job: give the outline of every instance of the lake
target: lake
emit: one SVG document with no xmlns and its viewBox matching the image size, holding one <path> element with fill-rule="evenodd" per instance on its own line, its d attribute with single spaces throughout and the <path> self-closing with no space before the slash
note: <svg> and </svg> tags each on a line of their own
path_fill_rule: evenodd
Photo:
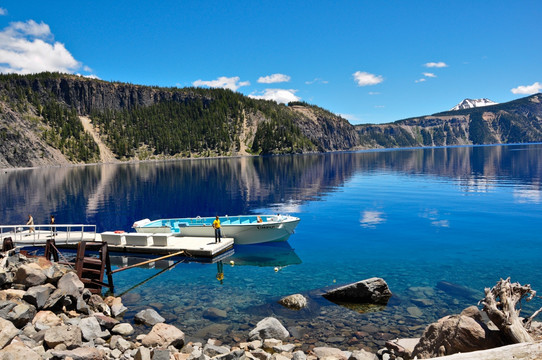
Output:
<svg viewBox="0 0 542 360">
<path fill-rule="evenodd" d="M 124 318 L 131 322 L 136 311 L 152 306 L 170 323 L 180 327 L 191 341 L 215 337 L 228 342 L 244 340 L 257 321 L 267 316 L 276 316 L 304 346 L 321 345 L 376 350 L 391 338 L 420 336 L 426 325 L 445 315 L 457 313 L 481 299 L 485 287 L 492 287 L 501 278 L 511 277 L 512 281 L 531 285 L 535 290 L 542 291 L 542 231 L 542 144 L 524 145 L 434 148 L 244 158 L 187 160 L 1 171 L 0 176 L 0 224 L 25 224 L 28 214 L 33 214 L 36 224 L 48 222 L 50 214 L 54 214 L 58 223 L 97 224 L 98 231 L 115 230 L 129 231 L 133 222 L 145 218 L 185 217 L 263 213 L 291 214 L 301 218 L 301 222 L 286 244 L 236 246 L 233 253 L 221 263 L 210 263 L 163 261 L 153 266 L 120 272 L 114 276 L 116 292 L 130 309 Z M 372 277 L 384 277 L 394 295 L 386 307 L 365 306 L 349 307 L 334 304 L 320 297 L 323 289 Z M 276 303 L 279 298 L 299 292 L 309 298 L 309 308 L 300 311 L 286 310 Z M 114 264 L 118 266 L 136 262 L 141 259 L 115 257 Z M 523 307 L 530 311 L 541 306 L 539 298 Z M 221 282 L 215 277 L 220 266 L 225 274 Z"/>
</svg>

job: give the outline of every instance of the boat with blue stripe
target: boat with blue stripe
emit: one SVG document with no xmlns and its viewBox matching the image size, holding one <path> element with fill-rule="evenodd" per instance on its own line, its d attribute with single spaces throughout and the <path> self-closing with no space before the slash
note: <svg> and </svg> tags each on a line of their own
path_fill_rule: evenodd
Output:
<svg viewBox="0 0 542 360">
<path fill-rule="evenodd" d="M 256 215 L 220 216 L 221 230 L 222 237 L 233 238 L 235 243 L 240 245 L 261 243 L 286 241 L 294 231 L 300 220 L 298 217 L 276 214 L 278 215 Z M 133 228 L 138 232 L 147 233 L 169 233 L 180 236 L 207 237 L 214 237 L 214 229 L 212 225 L 216 217 L 198 217 L 191 218 L 177 218 L 153 220 L 145 219 L 138 221 L 133 224 Z"/>
</svg>

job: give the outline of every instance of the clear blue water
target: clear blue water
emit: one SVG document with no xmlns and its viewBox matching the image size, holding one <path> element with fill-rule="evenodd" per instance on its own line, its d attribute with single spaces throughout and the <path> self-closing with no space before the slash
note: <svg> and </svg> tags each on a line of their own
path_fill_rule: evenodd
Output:
<svg viewBox="0 0 542 360">
<path fill-rule="evenodd" d="M 301 217 L 301 222 L 288 243 L 266 246 L 237 246 L 231 256 L 223 261 L 224 279 L 221 284 L 215 277 L 219 264 L 182 262 L 163 272 L 172 262 L 161 262 L 154 267 L 129 270 L 115 275 L 116 294 L 121 294 L 130 308 L 127 320 L 139 309 L 151 306 L 194 339 L 217 337 L 224 340 L 245 339 L 253 324 L 265 316 L 276 316 L 290 329 L 296 338 L 333 346 L 378 348 L 387 338 L 420 335 L 426 325 L 444 315 L 459 312 L 482 297 L 484 287 L 491 287 L 501 278 L 511 277 L 513 281 L 531 284 L 534 289 L 542 290 L 542 234 L 542 144 L 525 145 L 440 148 L 247 158 L 178 161 L 5 171 L 0 172 L 0 224 L 25 223 L 28 212 L 33 214 L 36 223 L 47 223 L 50 214 L 55 214 L 58 223 L 88 223 L 97 225 L 99 230 L 129 230 L 134 221 L 145 218 L 233 215 L 255 213 L 287 213 Z M 361 312 L 327 302 L 319 296 L 323 288 L 374 277 L 384 277 L 394 295 L 387 308 Z M 311 306 L 299 312 L 284 309 L 275 302 L 283 296 L 300 292 L 309 297 Z M 466 288 L 461 292 L 443 291 L 437 284 L 446 281 Z M 209 308 L 225 310 L 226 318 L 217 318 L 207 313 Z M 114 260 L 116 264 L 138 262 L 127 258 Z"/>
</svg>

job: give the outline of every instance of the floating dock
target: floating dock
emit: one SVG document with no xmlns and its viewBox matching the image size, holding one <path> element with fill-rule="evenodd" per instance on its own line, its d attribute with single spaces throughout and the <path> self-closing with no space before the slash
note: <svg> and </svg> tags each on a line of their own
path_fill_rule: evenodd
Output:
<svg viewBox="0 0 542 360">
<path fill-rule="evenodd" d="M 222 238 L 220 243 L 215 243 L 214 237 L 194 237 L 182 236 L 164 233 L 128 233 L 120 231 L 109 231 L 97 234 L 95 225 L 55 225 L 54 232 L 49 225 L 34 225 L 32 232 L 29 225 L 17 225 L 15 226 L 0 226 L 0 244 L 9 237 L 16 247 L 24 247 L 45 246 L 47 240 L 54 239 L 57 248 L 76 248 L 79 241 L 86 241 L 107 242 L 110 251 L 115 252 L 164 255 L 184 251 L 187 256 L 213 258 L 224 253 L 233 248 L 234 238 Z"/>
</svg>

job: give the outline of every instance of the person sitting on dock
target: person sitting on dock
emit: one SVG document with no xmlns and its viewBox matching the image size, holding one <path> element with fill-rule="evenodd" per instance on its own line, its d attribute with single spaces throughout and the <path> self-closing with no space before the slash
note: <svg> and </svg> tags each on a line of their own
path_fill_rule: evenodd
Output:
<svg viewBox="0 0 542 360">
<path fill-rule="evenodd" d="M 221 226 L 220 221 L 218 216 L 216 216 L 215 220 L 214 220 L 212 225 L 215 230 L 215 243 L 220 243 L 221 241 Z"/>
<path fill-rule="evenodd" d="M 28 220 L 26 224 L 27 225 L 29 225 L 29 234 L 31 233 L 35 233 L 34 224 L 34 220 L 31 214 L 28 215 Z"/>
</svg>

